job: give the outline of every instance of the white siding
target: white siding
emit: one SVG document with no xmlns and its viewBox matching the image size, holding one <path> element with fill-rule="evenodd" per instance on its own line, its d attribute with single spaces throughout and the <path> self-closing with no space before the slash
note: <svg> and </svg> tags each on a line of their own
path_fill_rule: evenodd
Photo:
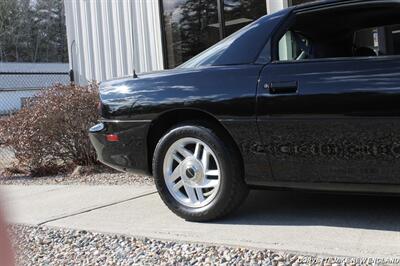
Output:
<svg viewBox="0 0 400 266">
<path fill-rule="evenodd" d="M 92 80 L 101 81 L 116 77 L 131 75 L 135 68 L 137 73 L 163 69 L 162 43 L 158 0 L 64 0 L 65 6 L 67 30 L 69 49 L 69 62 L 75 74 L 75 79 L 80 85 Z"/>
<path fill-rule="evenodd" d="M 267 2 L 267 10 L 268 14 L 271 14 L 278 11 L 288 7 L 289 5 L 289 0 L 266 0 Z"/>
</svg>

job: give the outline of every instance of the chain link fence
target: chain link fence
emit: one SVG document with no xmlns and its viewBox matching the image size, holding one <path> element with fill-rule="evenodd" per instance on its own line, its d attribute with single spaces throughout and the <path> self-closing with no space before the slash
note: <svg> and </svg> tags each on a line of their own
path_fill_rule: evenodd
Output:
<svg viewBox="0 0 400 266">
<path fill-rule="evenodd" d="M 48 88 L 56 84 L 69 84 L 70 80 L 70 75 L 68 69 L 68 64 L 30 64 L 8 63 L 0 63 L 0 120 L 9 116 L 16 112 L 24 106 L 28 99 L 35 96 L 40 90 Z M 0 170 L 11 166 L 15 161 L 13 150 L 9 147 L 6 147 L 2 141 L 0 135 Z"/>
</svg>

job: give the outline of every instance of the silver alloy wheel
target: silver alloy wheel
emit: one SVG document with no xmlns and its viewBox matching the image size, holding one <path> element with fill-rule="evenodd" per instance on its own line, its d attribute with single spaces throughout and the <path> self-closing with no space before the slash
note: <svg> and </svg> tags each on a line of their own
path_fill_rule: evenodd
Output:
<svg viewBox="0 0 400 266">
<path fill-rule="evenodd" d="M 218 160 L 211 148 L 201 140 L 194 138 L 182 138 L 173 143 L 168 150 L 164 159 L 163 168 L 164 179 L 168 189 L 172 196 L 180 203 L 188 207 L 196 208 L 203 207 L 210 203 L 216 196 L 219 190 L 220 186 L 221 173 Z"/>
</svg>

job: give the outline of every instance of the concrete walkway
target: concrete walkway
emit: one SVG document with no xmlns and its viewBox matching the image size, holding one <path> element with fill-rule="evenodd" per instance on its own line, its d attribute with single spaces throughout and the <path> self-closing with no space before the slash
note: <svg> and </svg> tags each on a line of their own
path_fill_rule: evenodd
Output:
<svg viewBox="0 0 400 266">
<path fill-rule="evenodd" d="M 337 256 L 395 258 L 400 258 L 400 198 L 317 194 L 289 192 L 254 191 L 240 210 L 230 217 L 220 221 L 204 224 L 187 222 L 177 217 L 168 210 L 160 200 L 153 187 L 144 186 L 4 186 L 0 188 L 10 223 L 17 223 L 63 227 L 126 234 L 142 237 L 232 245 L 271 249 L 281 251 L 293 251 L 309 254 L 319 254 Z"/>
</svg>

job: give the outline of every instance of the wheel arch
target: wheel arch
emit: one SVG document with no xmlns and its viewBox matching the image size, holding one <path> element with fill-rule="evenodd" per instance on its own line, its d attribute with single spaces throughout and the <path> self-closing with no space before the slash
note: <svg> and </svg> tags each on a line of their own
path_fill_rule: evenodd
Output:
<svg viewBox="0 0 400 266">
<path fill-rule="evenodd" d="M 148 164 L 150 173 L 152 174 L 152 162 L 155 149 L 158 142 L 167 131 L 173 127 L 178 124 L 195 120 L 204 121 L 212 124 L 219 135 L 226 137 L 228 141 L 232 144 L 238 153 L 241 161 L 243 172 L 244 170 L 243 157 L 238 145 L 229 131 L 216 117 L 209 113 L 205 111 L 197 109 L 181 108 L 183 109 L 178 109 L 170 110 L 161 114 L 157 118 L 153 120 L 149 128 L 147 138 L 147 146 Z"/>
</svg>

